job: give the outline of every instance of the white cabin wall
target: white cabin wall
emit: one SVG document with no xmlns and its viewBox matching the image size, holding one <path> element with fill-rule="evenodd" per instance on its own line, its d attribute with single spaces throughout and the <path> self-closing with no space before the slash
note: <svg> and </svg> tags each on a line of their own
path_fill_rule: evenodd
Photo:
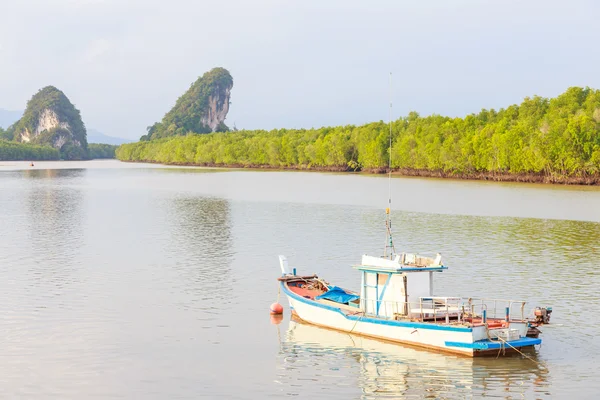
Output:
<svg viewBox="0 0 600 400">
<path fill-rule="evenodd" d="M 364 310 L 369 314 L 377 314 L 377 298 L 383 294 L 379 308 L 379 316 L 386 317 L 393 317 L 394 313 L 403 312 L 403 305 L 405 298 L 403 276 L 402 274 L 392 274 L 390 278 L 387 273 L 378 273 L 365 271 L 364 274 L 365 283 L 370 286 L 377 286 L 377 288 L 369 287 L 365 288 L 363 283 L 361 291 Z M 386 283 L 389 278 L 389 282 L 386 289 Z M 385 293 L 382 292 L 385 287 Z"/>
<path fill-rule="evenodd" d="M 404 288 L 403 275 L 396 274 L 391 276 L 391 279 L 389 283 L 383 298 L 382 300 L 385 301 L 404 302 Z M 383 285 L 380 289 L 383 290 Z"/>
<path fill-rule="evenodd" d="M 393 274 L 386 290 L 380 306 L 380 316 L 393 317 L 394 313 L 403 313 L 404 309 L 403 304 L 405 300 L 404 288 L 403 275 L 399 274 Z M 380 288 L 380 294 L 383 289 L 383 284 Z M 387 278 L 387 274 L 383 276 Z"/>
<path fill-rule="evenodd" d="M 376 309 L 377 291 L 375 287 L 365 287 L 365 296 L 363 297 L 365 310 L 367 313 L 374 314 L 376 313 Z M 367 285 L 372 286 L 377 285 L 376 274 L 371 272 L 365 272 L 365 281 Z"/>
<path fill-rule="evenodd" d="M 361 280 L 360 293 L 361 307 L 364 311 L 364 304 L 361 302 L 365 299 L 367 294 L 366 295 L 365 285 L 366 273 L 363 271 L 361 271 Z"/>
<path fill-rule="evenodd" d="M 402 274 L 391 274 L 391 276 L 383 272 L 379 273 L 368 271 L 363 271 L 364 280 L 361 291 L 362 308 L 369 314 L 378 314 L 382 317 L 392 318 L 396 313 L 400 314 L 404 314 L 404 303 L 406 299 L 404 287 L 404 276 L 407 277 L 408 302 L 414 307 L 419 303 L 419 297 L 431 297 L 433 294 L 433 273 L 428 271 L 424 272 L 410 272 Z M 381 296 L 385 287 L 388 279 L 390 280 L 381 301 L 378 313 L 377 308 L 378 296 Z M 370 286 L 377 286 L 377 288 L 373 287 L 364 287 L 364 283 Z"/>
</svg>

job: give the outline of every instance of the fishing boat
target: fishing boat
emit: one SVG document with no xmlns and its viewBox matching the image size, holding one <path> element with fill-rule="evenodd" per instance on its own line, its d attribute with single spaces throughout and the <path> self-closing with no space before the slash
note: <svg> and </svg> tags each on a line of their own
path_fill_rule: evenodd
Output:
<svg viewBox="0 0 600 400">
<path fill-rule="evenodd" d="M 532 334 L 532 324 L 525 314 L 526 301 L 438 296 L 433 295 L 434 275 L 448 269 L 443 263 L 440 255 L 430 258 L 408 253 L 396 254 L 392 259 L 363 255 L 360 263 L 354 266 L 361 276 L 361 288 L 359 293 L 333 285 L 316 275 L 304 276 L 296 274 L 296 267 L 290 272 L 286 256 L 279 256 L 282 276 L 278 278 L 282 292 L 287 296 L 292 314 L 308 323 L 323 327 L 383 340 L 468 356 L 499 355 L 516 352 L 541 344 L 537 328 Z"/>
<path fill-rule="evenodd" d="M 391 211 L 391 155 L 392 143 L 390 110 L 389 178 L 390 193 L 386 210 L 386 243 L 383 256 L 362 255 L 361 262 L 353 266 L 361 277 L 360 291 L 356 292 L 333 285 L 316 275 L 307 276 L 297 275 L 296 268 L 290 269 L 286 256 L 279 255 L 281 275 L 278 279 L 282 292 L 287 296 L 292 313 L 303 321 L 323 327 L 384 340 L 468 356 L 495 355 L 521 351 L 542 344 L 537 327 L 525 315 L 526 301 L 438 296 L 434 296 L 434 276 L 448 269 L 439 253 L 434 258 L 408 252 L 396 252 L 392 236 Z M 546 317 L 552 309 L 539 309 Z"/>
</svg>

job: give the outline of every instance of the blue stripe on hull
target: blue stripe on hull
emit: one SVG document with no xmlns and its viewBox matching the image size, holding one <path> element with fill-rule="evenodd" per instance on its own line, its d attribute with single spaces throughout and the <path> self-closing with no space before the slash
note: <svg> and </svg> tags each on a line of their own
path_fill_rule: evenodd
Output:
<svg viewBox="0 0 600 400">
<path fill-rule="evenodd" d="M 335 307 L 317 302 L 298 295 L 287 289 L 286 285 L 281 281 L 281 286 L 285 294 L 293 299 L 310 305 L 316 307 L 339 313 L 348 320 L 365 322 L 375 324 L 393 326 L 405 328 L 413 328 L 444 331 L 463 332 L 472 332 L 472 328 L 466 327 L 459 327 L 417 322 L 407 322 L 392 320 L 371 318 L 369 317 L 348 315 L 342 312 L 340 308 Z"/>
<path fill-rule="evenodd" d="M 537 338 L 530 338 L 527 337 L 516 340 L 508 341 L 505 343 L 501 341 L 490 341 L 489 339 L 473 342 L 475 343 L 454 342 L 446 341 L 445 345 L 449 347 L 465 348 L 477 350 L 496 350 L 504 348 L 508 350 L 511 346 L 517 348 L 526 347 L 541 344 L 541 339 Z"/>
</svg>

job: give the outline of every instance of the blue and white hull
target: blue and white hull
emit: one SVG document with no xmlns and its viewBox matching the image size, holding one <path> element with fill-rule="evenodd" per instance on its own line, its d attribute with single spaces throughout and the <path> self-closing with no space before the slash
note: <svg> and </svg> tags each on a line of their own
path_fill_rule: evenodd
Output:
<svg viewBox="0 0 600 400">
<path fill-rule="evenodd" d="M 407 263 L 407 256 L 391 260 L 363 256 L 363 264 L 354 267 L 362 273 L 362 286 L 360 294 L 333 286 L 316 276 L 297 276 L 295 270 L 289 273 L 285 257 L 279 257 L 283 274 L 278 280 L 294 314 L 303 321 L 323 327 L 383 340 L 468 356 L 497 355 L 532 347 L 541 344 L 541 338 L 528 337 L 529 323 L 522 314 L 526 302 L 509 300 L 489 300 L 454 297 L 433 297 L 433 273 L 447 269 L 440 261 L 416 256 Z"/>
<path fill-rule="evenodd" d="M 442 324 L 388 320 L 361 315 L 349 315 L 337 307 L 302 297 L 288 289 L 285 282 L 281 282 L 282 290 L 288 298 L 293 313 L 306 322 L 319 326 L 378 339 L 469 356 L 475 356 L 514 350 L 518 350 L 540 344 L 542 339 L 526 337 L 527 329 L 527 323 L 511 324 L 511 329 L 518 328 L 520 338 L 504 342 L 487 339 L 486 326 L 467 327 L 449 326 Z"/>
</svg>

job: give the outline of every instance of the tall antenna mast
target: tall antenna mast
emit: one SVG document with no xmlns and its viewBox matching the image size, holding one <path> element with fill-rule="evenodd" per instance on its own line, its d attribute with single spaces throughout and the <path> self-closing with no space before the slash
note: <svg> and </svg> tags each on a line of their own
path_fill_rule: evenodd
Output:
<svg viewBox="0 0 600 400">
<path fill-rule="evenodd" d="M 392 235 L 391 214 L 391 182 L 392 160 L 392 90 L 392 74 L 390 71 L 389 80 L 390 91 L 389 96 L 389 101 L 390 105 L 389 110 L 389 139 L 388 172 L 388 206 L 386 209 L 386 243 L 383 257 L 392 259 L 395 252 Z"/>
</svg>

